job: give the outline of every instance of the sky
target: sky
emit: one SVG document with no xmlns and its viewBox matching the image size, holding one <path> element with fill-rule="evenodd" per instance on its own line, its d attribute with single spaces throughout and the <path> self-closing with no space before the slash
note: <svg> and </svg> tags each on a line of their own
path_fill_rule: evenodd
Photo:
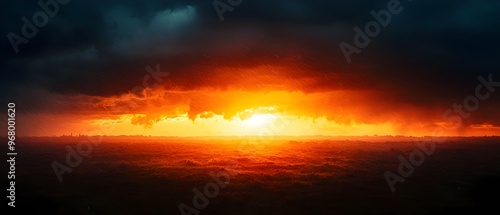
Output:
<svg viewBox="0 0 500 215">
<path fill-rule="evenodd" d="M 428 1 L 358 1 L 242 0 L 240 4 L 230 4 L 238 1 L 179 0 L 125 1 L 66 1 L 60 0 L 54 13 L 41 16 L 42 7 L 35 1 L 1 1 L 0 6 L 1 39 L 0 44 L 0 103 L 5 111 L 9 102 L 16 103 L 17 130 L 20 135 L 45 136 L 76 134 L 103 135 L 212 136 L 226 135 L 500 135 L 500 89 L 499 56 L 500 44 L 500 2 L 483 0 L 473 1 L 458 0 Z M 341 48 L 342 42 L 355 47 L 356 27 L 363 30 L 367 24 L 376 20 L 370 12 L 389 11 L 391 3 L 399 5 L 398 14 L 391 14 L 391 21 L 371 38 L 369 44 L 350 56 L 348 61 Z M 23 19 L 40 24 L 35 33 L 25 28 Z M 454 109 L 454 105 L 468 106 L 463 101 L 468 101 L 469 109 Z M 14 35 L 25 40 L 13 46 Z M 489 96 L 479 100 L 476 91 L 481 84 L 480 94 Z M 3 112 L 0 126 L 5 126 L 6 116 Z M 217 11 L 228 8 L 220 17 Z M 492 82 L 488 88 L 483 82 Z"/>
</svg>

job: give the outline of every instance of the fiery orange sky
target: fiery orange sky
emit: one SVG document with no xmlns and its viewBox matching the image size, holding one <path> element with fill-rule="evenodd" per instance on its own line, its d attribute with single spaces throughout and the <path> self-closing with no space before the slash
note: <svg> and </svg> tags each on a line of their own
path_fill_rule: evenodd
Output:
<svg viewBox="0 0 500 215">
<path fill-rule="evenodd" d="M 249 91 L 234 89 L 219 90 L 215 89 L 183 90 L 167 90 L 160 87 L 144 90 L 140 96 L 130 93 L 108 97 L 86 96 L 61 96 L 53 99 L 62 102 L 61 106 L 74 108 L 67 112 L 32 114 L 22 117 L 20 133 L 26 135 L 44 136 L 77 134 L 98 135 L 142 135 L 165 136 L 229 136 L 252 135 L 321 135 L 344 136 L 381 135 L 498 135 L 499 128 L 487 123 L 466 125 L 456 128 L 442 118 L 444 110 L 438 108 L 432 112 L 409 105 L 383 101 L 390 96 L 381 92 L 366 90 L 339 90 L 309 93 L 298 91 L 275 90 L 263 91 Z M 22 132 L 28 129 L 29 133 Z"/>
<path fill-rule="evenodd" d="M 227 135 L 355 135 L 500 135 L 500 79 L 497 53 L 499 48 L 494 31 L 498 25 L 470 18 L 484 16 L 485 10 L 468 10 L 472 7 L 466 3 L 447 8 L 452 11 L 428 10 L 438 4 L 422 2 L 415 12 L 398 15 L 378 36 L 369 37 L 371 43 L 347 60 L 339 44 L 353 44 L 361 37 L 353 28 L 374 19 L 368 12 L 376 8 L 387 8 L 386 2 L 355 3 L 323 1 L 294 1 L 286 4 L 263 1 L 249 1 L 223 23 L 219 20 L 210 1 L 175 2 L 148 1 L 148 3 L 87 3 L 73 2 L 65 7 L 66 13 L 54 18 L 27 43 L 18 44 L 14 52 L 8 39 L 2 40 L 0 46 L 9 51 L 1 54 L 0 105 L 15 102 L 17 106 L 18 135 L 47 136 L 77 134 L 102 135 L 212 136 Z M 20 28 L 8 22 L 5 29 L 21 35 Z M 0 16 L 19 17 L 5 6 Z M 454 14 L 445 19 L 441 14 Z"/>
</svg>

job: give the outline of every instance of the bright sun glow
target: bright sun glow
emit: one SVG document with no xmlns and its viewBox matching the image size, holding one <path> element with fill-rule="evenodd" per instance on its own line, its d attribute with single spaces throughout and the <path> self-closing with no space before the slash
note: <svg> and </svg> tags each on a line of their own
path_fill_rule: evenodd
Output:
<svg viewBox="0 0 500 215">
<path fill-rule="evenodd" d="M 251 117 L 242 121 L 242 124 L 246 126 L 255 127 L 259 127 L 269 123 L 270 122 L 274 119 L 276 118 L 276 116 L 272 114 L 253 114 Z"/>
</svg>

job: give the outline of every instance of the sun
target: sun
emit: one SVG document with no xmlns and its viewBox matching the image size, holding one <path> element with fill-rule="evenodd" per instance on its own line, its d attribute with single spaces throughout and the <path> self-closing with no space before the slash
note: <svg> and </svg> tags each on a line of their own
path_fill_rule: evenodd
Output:
<svg viewBox="0 0 500 215">
<path fill-rule="evenodd" d="M 274 119 L 277 118 L 274 114 L 253 114 L 250 118 L 243 120 L 242 119 L 242 124 L 246 126 L 253 127 L 259 127 L 269 123 Z"/>
</svg>

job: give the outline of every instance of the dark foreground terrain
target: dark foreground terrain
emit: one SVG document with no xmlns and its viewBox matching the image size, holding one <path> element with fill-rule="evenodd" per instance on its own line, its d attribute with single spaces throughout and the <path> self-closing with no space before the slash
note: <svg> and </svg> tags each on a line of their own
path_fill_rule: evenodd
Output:
<svg viewBox="0 0 500 215">
<path fill-rule="evenodd" d="M 68 164 L 65 157 L 74 149 L 78 154 L 77 143 L 87 141 L 87 137 L 63 137 L 59 138 L 19 138 L 17 145 L 16 176 L 16 212 L 26 211 L 41 214 L 180 214 L 179 204 L 186 210 L 185 214 L 231 214 L 235 215 L 266 214 L 444 214 L 482 214 L 489 209 L 498 210 L 500 187 L 500 138 L 416 138 L 394 137 L 334 138 L 327 137 L 258 139 L 252 138 L 188 138 L 112 137 L 96 140 L 96 144 L 91 149 L 80 146 L 81 160 L 79 164 L 73 156 Z M 398 175 L 399 155 L 406 159 L 413 151 L 419 150 L 418 143 L 428 144 L 435 143 L 435 152 L 425 156 L 422 165 L 414 167 L 414 172 L 405 178 L 404 183 L 396 183 L 392 193 L 383 174 L 388 171 Z M 61 183 L 51 165 L 55 161 L 72 169 L 72 173 L 63 173 Z M 2 185 L 7 188 L 7 177 L 2 177 Z M 2 172 L 6 173 L 8 166 L 3 161 Z"/>
</svg>

